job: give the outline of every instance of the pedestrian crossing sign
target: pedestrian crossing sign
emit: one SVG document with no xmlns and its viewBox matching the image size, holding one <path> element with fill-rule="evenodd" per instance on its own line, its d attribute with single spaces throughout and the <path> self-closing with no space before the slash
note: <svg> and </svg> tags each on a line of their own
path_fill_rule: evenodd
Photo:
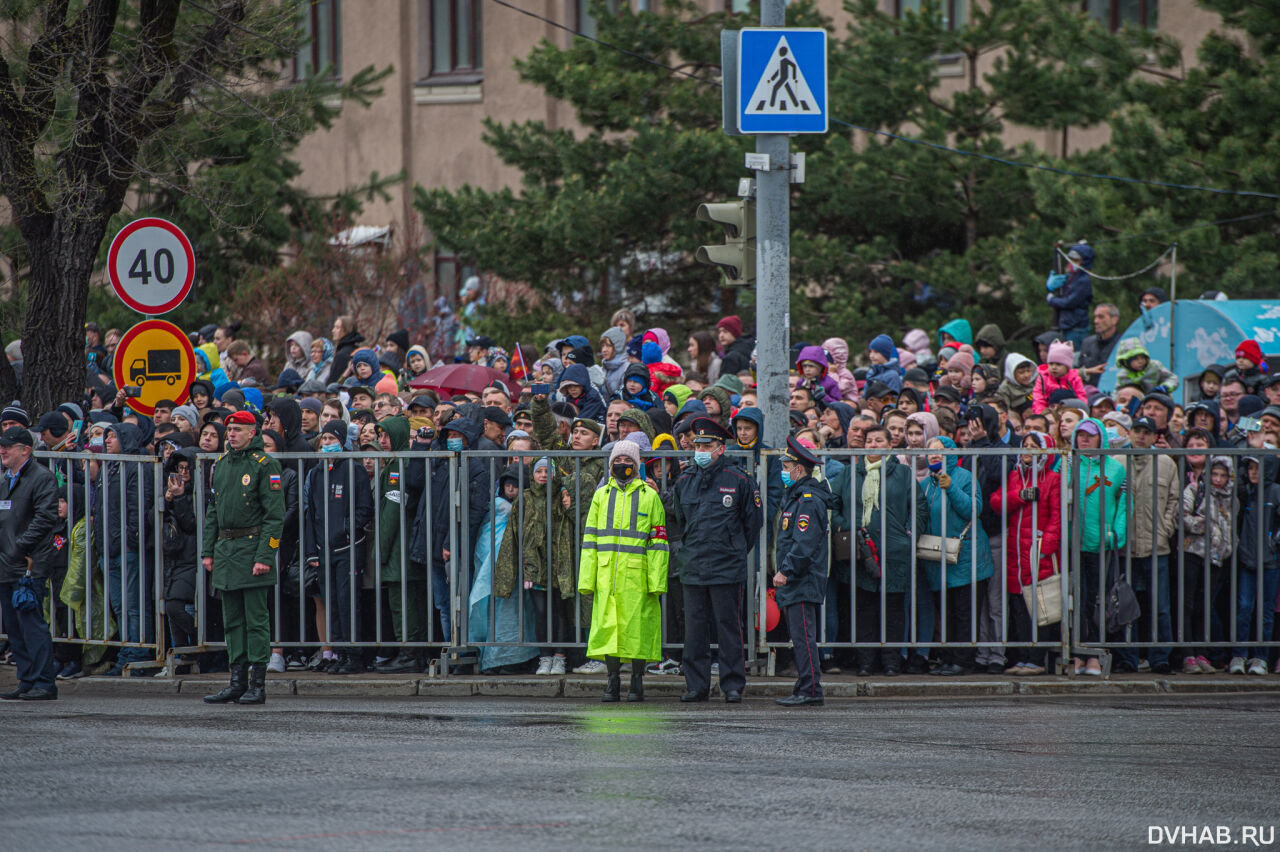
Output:
<svg viewBox="0 0 1280 852">
<path fill-rule="evenodd" d="M 819 28 L 746 28 L 739 31 L 738 81 L 738 121 L 740 132 L 750 134 L 770 133 L 791 134 L 828 132 L 827 73 L 827 31 Z"/>
</svg>

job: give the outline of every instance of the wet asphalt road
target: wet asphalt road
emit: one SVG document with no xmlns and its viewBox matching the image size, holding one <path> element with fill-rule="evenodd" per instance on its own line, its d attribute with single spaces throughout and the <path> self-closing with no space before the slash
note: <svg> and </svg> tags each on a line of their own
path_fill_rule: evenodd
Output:
<svg viewBox="0 0 1280 852">
<path fill-rule="evenodd" d="M 661 848 L 860 849 L 1146 848 L 1149 825 L 1280 825 L 1280 709 L 1274 696 L 1098 697 L 890 701 L 838 700 L 821 709 L 783 711 L 765 699 L 686 706 L 667 700 L 607 706 L 570 700 L 277 698 L 263 708 L 206 707 L 193 696 L 77 697 L 53 703 L 0 705 L 0 850 L 86 849 L 101 850 L 225 849 L 337 850 Z"/>
</svg>

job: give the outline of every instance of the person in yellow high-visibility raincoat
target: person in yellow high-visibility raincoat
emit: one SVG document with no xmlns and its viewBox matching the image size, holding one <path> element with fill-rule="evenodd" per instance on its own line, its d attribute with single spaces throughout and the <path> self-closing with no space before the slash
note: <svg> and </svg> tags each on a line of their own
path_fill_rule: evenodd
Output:
<svg viewBox="0 0 1280 852">
<path fill-rule="evenodd" d="M 623 658 L 632 660 L 632 676 L 627 701 L 643 701 L 644 662 L 661 660 L 661 606 L 659 597 L 667 590 L 668 546 L 663 505 L 656 490 L 644 481 L 640 447 L 633 441 L 622 440 L 614 443 L 610 454 L 608 479 L 595 491 L 584 531 L 578 585 L 579 594 L 594 594 L 587 657 L 605 660 L 609 675 L 603 702 L 618 702 L 620 697 L 620 669 Z"/>
</svg>

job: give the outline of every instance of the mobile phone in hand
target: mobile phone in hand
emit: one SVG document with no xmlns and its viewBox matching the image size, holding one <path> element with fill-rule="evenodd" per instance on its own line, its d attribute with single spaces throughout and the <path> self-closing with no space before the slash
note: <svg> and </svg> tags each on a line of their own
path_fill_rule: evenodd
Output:
<svg viewBox="0 0 1280 852">
<path fill-rule="evenodd" d="M 140 397 L 142 391 L 142 387 L 130 385 L 124 388 L 124 393 L 126 397 L 135 398 Z"/>
<path fill-rule="evenodd" d="M 539 395 L 546 395 L 550 393 L 550 385 L 547 383 L 533 383 L 530 388 L 532 394 L 536 396 Z"/>
</svg>

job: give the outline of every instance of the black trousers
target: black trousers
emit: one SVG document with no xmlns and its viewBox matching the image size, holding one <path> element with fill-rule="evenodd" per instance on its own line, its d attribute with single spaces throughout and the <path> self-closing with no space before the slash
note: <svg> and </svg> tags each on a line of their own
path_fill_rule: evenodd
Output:
<svg viewBox="0 0 1280 852">
<path fill-rule="evenodd" d="M 710 627 L 714 626 L 718 645 L 719 683 L 722 692 L 743 691 L 746 682 L 742 635 L 742 607 L 743 585 L 739 583 L 709 585 L 684 585 L 685 631 L 684 651 L 681 663 L 687 689 L 694 692 L 708 692 L 710 688 L 711 649 L 709 641 Z"/>
<path fill-rule="evenodd" d="M 561 643 L 572 641 L 572 622 L 574 599 L 562 600 L 555 590 L 534 588 L 529 593 L 533 612 L 524 614 L 526 618 L 532 617 L 536 641 Z M 563 655 L 568 650 L 564 647 L 543 646 L 538 650 L 541 656 Z M 547 613 L 549 604 L 551 609 L 551 631 L 548 639 Z M 548 600 L 553 595 L 555 600 Z"/>
<path fill-rule="evenodd" d="M 860 643 L 880 643 L 880 593 L 857 587 L 855 591 L 856 641 Z M 885 642 L 902 642 L 906 637 L 906 592 L 885 594 Z M 874 667 L 877 655 L 883 668 L 893 666 L 901 669 L 903 658 L 899 647 L 859 648 L 857 652 L 859 666 Z M 929 636 L 921 638 L 929 642 Z"/>
<path fill-rule="evenodd" d="M 817 630 L 819 613 L 819 605 L 809 602 L 799 602 L 785 607 L 785 614 L 792 643 L 798 677 L 792 694 L 810 697 L 821 697 L 820 670 L 819 654 L 817 646 Z"/>
<path fill-rule="evenodd" d="M 36 584 L 35 592 L 40 603 L 34 610 L 19 612 L 12 604 L 12 596 L 18 583 L 0 583 L 0 620 L 7 635 L 16 666 L 16 672 L 19 688 L 25 692 L 37 688 L 56 691 L 53 644 L 49 626 L 43 616 L 43 606 L 45 595 L 42 582 Z"/>
<path fill-rule="evenodd" d="M 1010 619 L 1010 627 L 1009 640 L 1015 642 L 1032 642 L 1032 618 L 1022 593 L 1009 593 L 1006 602 L 1006 610 Z M 1007 649 L 1007 659 L 1010 664 L 1024 662 L 1048 668 L 1057 655 L 1045 648 L 1035 648 L 1023 647 Z M 1035 639 L 1039 642 L 1059 642 L 1061 638 L 1061 622 L 1037 628 Z"/>
<path fill-rule="evenodd" d="M 970 642 L 975 612 L 971 602 L 971 592 L 976 591 L 976 599 L 980 601 L 985 597 L 987 580 L 981 580 L 973 584 L 947 588 L 933 593 L 940 623 L 942 615 L 942 597 L 945 593 L 946 610 L 945 629 L 945 639 L 949 646 L 942 649 L 938 658 L 945 664 L 952 664 L 971 669 L 975 665 L 976 648 L 960 644 Z"/>
</svg>

